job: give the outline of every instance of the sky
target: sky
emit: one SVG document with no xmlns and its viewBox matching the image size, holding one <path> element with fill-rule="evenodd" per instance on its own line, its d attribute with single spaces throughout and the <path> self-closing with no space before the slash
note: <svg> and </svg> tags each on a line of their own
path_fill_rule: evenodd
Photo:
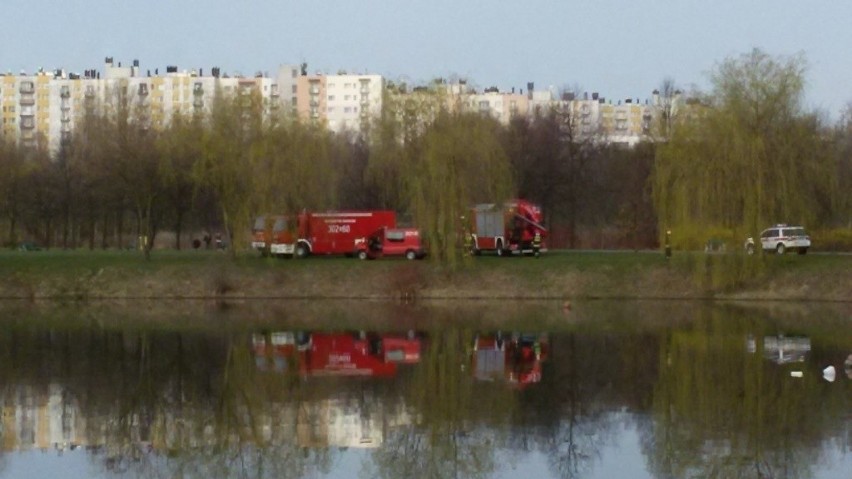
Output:
<svg viewBox="0 0 852 479">
<path fill-rule="evenodd" d="M 93 68 L 103 71 L 104 56 L 126 65 L 138 58 L 143 72 L 175 64 L 180 70 L 218 66 L 228 74 L 254 75 L 258 71 L 274 74 L 279 65 L 307 62 L 309 72 L 381 74 L 389 79 L 423 83 L 435 78 L 466 78 L 474 86 L 525 89 L 527 82 L 534 82 L 536 89 L 555 88 L 598 93 L 609 100 L 646 99 L 668 77 L 684 90 L 709 90 L 709 75 L 719 63 L 758 48 L 777 58 L 803 54 L 807 61 L 805 107 L 825 112 L 833 120 L 852 98 L 852 1 L 846 0 L 528 0 L 512 2 L 493 0 L 5 0 L 0 15 L 0 72 L 32 72 L 39 68 L 78 71 Z"/>
</svg>

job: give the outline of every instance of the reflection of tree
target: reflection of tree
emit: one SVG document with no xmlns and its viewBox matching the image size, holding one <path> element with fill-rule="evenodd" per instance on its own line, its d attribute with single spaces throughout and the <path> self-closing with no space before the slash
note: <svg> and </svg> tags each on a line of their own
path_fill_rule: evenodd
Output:
<svg viewBox="0 0 852 479">
<path fill-rule="evenodd" d="M 129 477 L 181 477 L 187 475 L 202 477 L 301 477 L 314 471 L 329 470 L 333 455 L 329 450 L 306 450 L 296 443 L 295 412 L 305 396 L 287 393 L 294 390 L 291 376 L 260 378 L 247 347 L 248 339 L 239 335 L 229 342 L 216 335 L 127 330 L 118 332 L 93 329 L 78 331 L 13 330 L 0 333 L 0 382 L 14 385 L 34 398 L 26 403 L 47 402 L 49 397 L 61 398 L 60 408 L 79 407 L 78 415 L 68 415 L 79 436 L 70 440 L 91 450 L 93 459 L 107 472 Z M 8 388 L 3 393 L 4 400 L 18 397 Z M 61 385 L 56 394 L 53 384 Z"/>
<path fill-rule="evenodd" d="M 841 417 L 842 405 L 827 403 L 820 393 L 820 378 L 811 375 L 797 381 L 791 381 L 785 370 L 764 359 L 761 354 L 746 353 L 744 326 L 720 314 L 712 314 L 698 323 L 693 330 L 673 332 L 665 339 L 660 352 L 660 375 L 654 398 L 654 420 L 644 426 L 643 447 L 649 456 L 651 470 L 659 477 L 810 477 L 812 467 L 819 462 L 823 447 L 822 440 L 833 418 Z M 754 334 L 760 339 L 765 335 L 758 329 Z M 763 350 L 759 339 L 758 351 Z"/>
<path fill-rule="evenodd" d="M 561 367 L 556 371 L 552 371 L 551 391 L 540 391 L 543 395 L 552 397 L 555 402 L 550 408 L 552 417 L 546 423 L 541 446 L 548 459 L 548 465 L 556 476 L 564 478 L 575 478 L 587 476 L 609 438 L 610 432 L 615 425 L 614 418 L 606 413 L 607 398 L 601 395 L 606 393 L 606 389 L 601 389 L 597 383 L 610 381 L 610 361 L 617 359 L 615 355 L 606 359 L 590 353 L 600 346 L 595 340 L 582 341 L 575 334 L 553 340 L 551 362 Z"/>
<path fill-rule="evenodd" d="M 549 459 L 552 476 L 584 477 L 623 422 L 637 418 L 649 470 L 657 477 L 808 477 L 828 449 L 847 451 L 850 380 L 828 383 L 809 370 L 802 379 L 789 378 L 789 365 L 778 365 L 746 351 L 745 338 L 750 334 L 758 338 L 795 330 L 812 338 L 811 364 L 841 364 L 852 339 L 844 321 L 827 322 L 814 314 L 806 324 L 799 313 L 773 321 L 732 309 L 701 309 L 688 323 L 615 321 L 630 316 L 634 306 L 606 306 L 614 310 L 596 317 L 593 327 L 574 321 L 568 330 L 550 334 L 550 355 L 543 365 L 542 382 L 517 391 L 503 383 L 474 381 L 469 367 L 472 332 L 447 323 L 431 332 L 420 363 L 400 368 L 398 376 L 379 381 L 362 378 L 302 378 L 288 365 L 286 374 L 257 367 L 248 336 L 237 331 L 175 328 L 174 332 L 136 323 L 113 329 L 105 322 L 63 324 L 61 329 L 10 320 L 0 332 L 0 398 L 5 406 L 47 404 L 47 397 L 61 406 L 62 416 L 84 433 L 78 444 L 90 446 L 92 460 L 106 471 L 129 477 L 305 477 L 329 471 L 340 453 L 324 430 L 313 443 L 299 427 L 322 427 L 321 408 L 332 404 L 382 427 L 382 446 L 370 455 L 363 477 L 488 477 L 535 450 Z M 33 447 L 35 430 L 4 424 L 4 448 L 14 441 Z"/>
<path fill-rule="evenodd" d="M 387 435 L 384 447 L 373 454 L 374 462 L 378 470 L 374 473 L 380 477 L 422 477 L 426 478 L 487 477 L 495 470 L 496 463 L 493 452 L 497 439 L 495 429 L 476 426 L 504 418 L 512 405 L 509 392 L 498 385 L 473 382 L 466 367 L 469 362 L 470 344 L 473 336 L 470 331 L 454 328 L 430 333 L 429 350 L 416 374 L 410 390 L 410 404 L 418 416 L 418 424 L 394 430 Z"/>
</svg>

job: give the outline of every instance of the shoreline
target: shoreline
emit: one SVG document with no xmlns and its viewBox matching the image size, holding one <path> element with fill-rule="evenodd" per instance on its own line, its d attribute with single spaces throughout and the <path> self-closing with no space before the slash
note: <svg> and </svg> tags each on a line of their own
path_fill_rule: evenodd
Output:
<svg viewBox="0 0 852 479">
<path fill-rule="evenodd" d="M 536 258 L 477 257 L 454 271 L 426 261 L 387 260 L 366 261 L 344 258 L 320 257 L 297 260 L 262 258 L 246 254 L 233 259 L 220 253 L 158 252 L 150 262 L 131 252 L 0 253 L 0 299 L 87 301 L 94 300 L 380 300 L 402 301 L 425 300 L 540 300 L 552 301 L 601 300 L 797 301 L 852 302 L 852 256 L 797 256 L 752 258 L 741 255 L 680 254 L 669 260 L 648 252 L 563 252 Z"/>
</svg>

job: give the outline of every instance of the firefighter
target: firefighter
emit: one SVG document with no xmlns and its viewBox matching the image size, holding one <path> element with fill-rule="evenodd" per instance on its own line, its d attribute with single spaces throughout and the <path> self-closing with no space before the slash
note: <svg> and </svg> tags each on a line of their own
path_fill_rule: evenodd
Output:
<svg viewBox="0 0 852 479">
<path fill-rule="evenodd" d="M 540 256 L 541 240 L 541 235 L 539 231 L 536 231 L 532 242 L 533 253 L 535 258 L 539 258 Z"/>
</svg>

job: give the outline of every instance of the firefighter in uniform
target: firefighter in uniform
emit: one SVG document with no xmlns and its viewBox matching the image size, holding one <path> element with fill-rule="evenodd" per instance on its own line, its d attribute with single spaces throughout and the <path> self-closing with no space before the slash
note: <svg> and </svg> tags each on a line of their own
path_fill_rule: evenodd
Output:
<svg viewBox="0 0 852 479">
<path fill-rule="evenodd" d="M 536 231 L 532 242 L 533 253 L 535 258 L 539 258 L 540 254 L 541 242 L 541 235 L 539 231 Z"/>
</svg>

